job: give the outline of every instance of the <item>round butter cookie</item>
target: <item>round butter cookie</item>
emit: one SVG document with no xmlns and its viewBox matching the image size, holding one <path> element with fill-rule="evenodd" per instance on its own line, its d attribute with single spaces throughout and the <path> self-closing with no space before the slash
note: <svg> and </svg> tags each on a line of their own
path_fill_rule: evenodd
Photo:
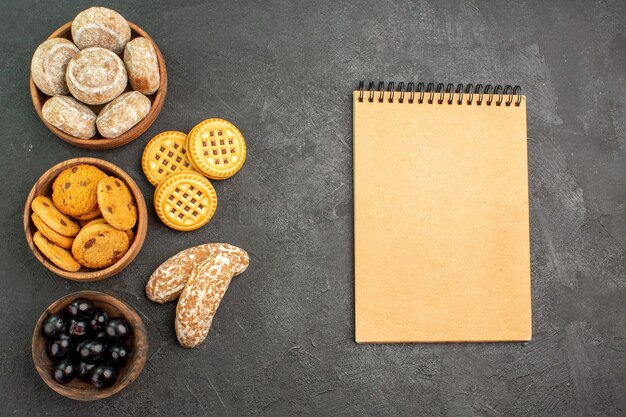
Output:
<svg viewBox="0 0 626 417">
<path fill-rule="evenodd" d="M 34 198 L 31 204 L 32 211 L 49 227 L 56 232 L 64 236 L 73 237 L 79 233 L 80 229 L 80 225 L 58 210 L 54 203 L 50 198 L 43 196 L 39 196 Z"/>
<path fill-rule="evenodd" d="M 33 242 L 43 255 L 47 257 L 50 261 L 63 270 L 71 272 L 77 272 L 82 266 L 74 259 L 69 251 L 58 246 L 46 239 L 41 232 L 37 231 L 33 237 Z"/>
<path fill-rule="evenodd" d="M 159 134 L 152 138 L 145 147 L 142 156 L 142 169 L 147 178 L 153 185 L 157 185 L 171 174 L 186 171 L 195 171 L 187 157 L 186 141 L 188 136 L 185 133 L 176 131 L 167 131 Z"/>
<path fill-rule="evenodd" d="M 128 43 L 125 48 L 123 58 L 127 71 L 129 82 L 134 90 L 146 95 L 150 95 L 154 93 L 158 90 L 160 81 L 160 75 L 156 51 L 151 41 L 143 37 L 137 37 Z"/>
<path fill-rule="evenodd" d="M 220 180 L 226 179 L 234 175 L 244 164 L 246 157 L 246 144 L 242 134 L 234 125 L 225 120 L 215 118 L 203 121 L 192 129 L 188 136 L 187 143 L 187 149 L 190 161 L 197 171 L 211 179 Z"/>
<path fill-rule="evenodd" d="M 97 197 L 97 186 L 100 180 L 107 175 L 96 167 L 88 164 L 81 164 L 67 168 L 60 173 L 54 181 L 52 187 L 52 199 L 57 208 L 63 213 L 67 215 L 76 217 L 91 214 L 99 209 Z"/>
<path fill-rule="evenodd" d="M 92 7 L 79 13 L 72 22 L 71 31 L 74 42 L 80 50 L 90 47 L 99 47 L 107 49 L 119 54 L 123 51 L 126 44 L 131 39 L 131 30 L 129 24 L 120 14 L 113 10 L 102 7 Z"/>
<path fill-rule="evenodd" d="M 64 236 L 56 232 L 51 228 L 47 225 L 41 219 L 37 214 L 33 212 L 31 216 L 33 223 L 39 232 L 47 239 L 51 242 L 62 248 L 66 249 L 70 249 L 72 245 L 74 239 L 70 237 Z"/>
<path fill-rule="evenodd" d="M 98 130 L 104 138 L 116 138 L 129 130 L 147 116 L 151 107 L 151 101 L 144 95 L 136 91 L 132 91 L 123 94 L 116 98 L 105 106 L 100 112 L 97 118 L 96 123 Z"/>
<path fill-rule="evenodd" d="M 91 139 L 96 133 L 96 121 L 97 115 L 87 106 L 72 97 L 67 96 L 57 95 L 47 100 L 42 107 L 42 112 L 43 118 L 55 127 L 69 135 L 83 139 Z"/>
<path fill-rule="evenodd" d="M 119 230 L 127 230 L 131 229 L 135 226 L 137 219 L 137 209 L 135 201 L 130 191 L 124 182 L 117 178 L 109 176 L 104 178 L 98 183 L 97 190 L 97 196 L 98 204 L 102 212 L 103 217 L 108 224 Z"/>
<path fill-rule="evenodd" d="M 197 229 L 207 223 L 215 212 L 217 205 L 217 197 L 214 189 L 210 182 L 200 174 L 195 172 L 183 172 L 171 175 L 160 184 L 155 191 L 154 204 L 157 215 L 166 226 L 179 231 L 189 231 Z"/>
<path fill-rule="evenodd" d="M 32 58 L 31 65 L 31 75 L 36 86 L 45 94 L 51 96 L 69 93 L 65 77 L 66 69 L 68 63 L 80 50 L 69 40 L 62 38 L 53 38 L 45 41 L 38 46 Z"/>
<path fill-rule="evenodd" d="M 119 56 L 107 49 L 96 47 L 92 47 L 82 50 L 69 61 L 66 73 L 66 80 L 69 90 L 74 97 L 84 103 L 92 105 L 97 105 L 107 103 L 119 96 L 127 86 L 127 74 L 123 63 Z"/>
<path fill-rule="evenodd" d="M 107 224 L 93 224 L 83 228 L 80 233 L 76 236 L 72 246 L 72 254 L 78 263 L 89 268 L 104 268 L 112 265 L 122 258 L 129 248 L 129 240 L 127 234 L 123 231 L 118 230 Z"/>
</svg>

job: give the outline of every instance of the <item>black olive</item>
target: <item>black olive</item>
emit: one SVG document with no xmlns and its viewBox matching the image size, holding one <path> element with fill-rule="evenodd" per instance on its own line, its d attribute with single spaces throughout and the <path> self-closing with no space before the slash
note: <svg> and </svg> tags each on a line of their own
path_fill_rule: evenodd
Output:
<svg viewBox="0 0 626 417">
<path fill-rule="evenodd" d="M 114 368 L 110 366 L 106 365 L 98 365 L 92 370 L 91 377 L 91 382 L 94 386 L 99 387 L 106 387 L 110 386 L 114 384 L 117 378 L 117 374 Z"/>
<path fill-rule="evenodd" d="M 112 339 L 119 340 L 124 340 L 128 338 L 130 334 L 130 327 L 124 319 L 120 318 L 111 318 L 108 323 L 105 330 L 108 337 Z"/>
<path fill-rule="evenodd" d="M 68 359 L 65 359 L 57 364 L 54 368 L 53 375 L 56 381 L 62 384 L 66 384 L 73 379 L 76 373 L 76 368 L 72 361 Z"/>
<path fill-rule="evenodd" d="M 89 316 L 92 312 L 94 308 L 94 305 L 92 301 L 82 298 L 77 298 L 70 303 L 67 307 L 67 313 L 72 317 L 77 318 L 81 318 Z"/>
<path fill-rule="evenodd" d="M 62 334 L 55 338 L 50 340 L 48 344 L 48 356 L 53 359 L 62 359 L 68 357 L 72 352 L 72 340 L 69 336 Z"/>
<path fill-rule="evenodd" d="M 42 333 L 47 337 L 52 337 L 57 336 L 66 332 L 67 330 L 67 324 L 65 320 L 59 315 L 55 314 L 50 314 L 44 319 L 42 326 Z"/>
</svg>

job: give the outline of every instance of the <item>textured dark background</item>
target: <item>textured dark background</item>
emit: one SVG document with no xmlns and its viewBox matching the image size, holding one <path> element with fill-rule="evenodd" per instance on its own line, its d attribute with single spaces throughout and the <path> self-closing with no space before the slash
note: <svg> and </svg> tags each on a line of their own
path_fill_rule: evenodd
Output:
<svg viewBox="0 0 626 417">
<path fill-rule="evenodd" d="M 386 3 L 371 1 L 113 1 L 106 4 L 151 33 L 165 56 L 170 82 L 166 103 L 158 120 L 141 138 L 121 149 L 99 152 L 75 149 L 51 135 L 37 117 L 28 94 L 29 62 L 35 47 L 53 31 L 92 3 L 66 1 L 5 0 L 0 15 L 0 162 L 3 259 L 0 263 L 0 414 L 65 416 L 283 415 L 614 416 L 626 414 L 626 278 L 624 252 L 626 236 L 626 6 L 623 1 L 397 1 Z M 359 79 L 520 84 L 528 98 L 528 141 L 530 176 L 534 340 L 530 343 L 357 346 L 353 341 L 353 281 L 351 175 L 351 92 Z M 150 205 L 153 189 L 141 172 L 140 156 L 146 141 L 161 130 L 188 130 L 207 117 L 223 117 L 237 124 L 249 144 L 247 165 L 231 180 L 216 183 L 220 208 L 209 225 L 194 233 L 179 233 L 162 226 L 151 209 L 148 238 L 136 261 L 118 276 L 92 285 L 70 282 L 48 273 L 28 250 L 21 225 L 24 200 L 39 175 L 53 164 L 75 156 L 96 156 L 120 165 L 137 181 Z M 31 331 L 40 312 L 57 297 L 83 288 L 110 292 L 135 307 L 144 320 L 150 335 L 150 358 L 138 382 L 114 398 L 87 405 L 64 399 L 47 388 L 35 372 L 30 355 Z M 173 330 L 174 304 L 156 305 L 145 297 L 143 288 L 151 272 L 170 255 L 191 245 L 222 240 L 248 249 L 252 259 L 248 272 L 234 280 L 218 312 L 208 339 L 199 349 L 185 350 L 177 344 Z"/>
</svg>

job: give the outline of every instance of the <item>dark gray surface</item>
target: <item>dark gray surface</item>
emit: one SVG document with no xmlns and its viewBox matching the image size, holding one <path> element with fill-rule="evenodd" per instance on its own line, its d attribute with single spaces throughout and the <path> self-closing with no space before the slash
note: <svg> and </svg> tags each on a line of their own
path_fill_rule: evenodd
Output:
<svg viewBox="0 0 626 417">
<path fill-rule="evenodd" d="M 623 251 L 626 241 L 626 4 L 622 1 L 499 2 L 473 1 L 369 2 L 114 1 L 107 4 L 151 33 L 163 52 L 170 79 L 167 101 L 158 120 L 140 139 L 121 149 L 99 152 L 76 149 L 53 137 L 35 115 L 27 88 L 31 53 L 47 35 L 91 3 L 8 0 L 1 14 L 0 133 L 3 229 L 0 292 L 0 415 L 163 415 L 426 415 L 431 416 L 616 415 L 626 414 L 626 276 Z M 353 341 L 353 281 L 351 177 L 351 91 L 359 79 L 519 83 L 527 94 L 531 207 L 534 337 L 532 343 L 357 346 Z M 215 219 L 201 230 L 185 234 L 166 229 L 150 209 L 148 238 L 136 261 L 118 276 L 92 285 L 70 282 L 48 273 L 29 252 L 22 231 L 23 200 L 40 174 L 55 163 L 76 156 L 96 156 L 120 165 L 137 181 L 150 205 L 153 189 L 141 172 L 140 155 L 148 139 L 162 130 L 187 130 L 207 117 L 223 117 L 237 124 L 248 141 L 248 160 L 242 171 L 228 181 L 215 183 L 220 203 Z M 71 402 L 48 389 L 36 374 L 30 358 L 31 329 L 42 310 L 60 295 L 83 289 L 108 291 L 134 306 L 144 319 L 150 335 L 150 358 L 138 382 L 114 398 L 90 404 Z M 173 329 L 174 304 L 156 305 L 142 291 L 150 273 L 168 256 L 190 245 L 221 240 L 245 247 L 253 258 L 248 272 L 233 281 L 220 308 L 207 341 L 195 351 L 178 346 Z"/>
</svg>

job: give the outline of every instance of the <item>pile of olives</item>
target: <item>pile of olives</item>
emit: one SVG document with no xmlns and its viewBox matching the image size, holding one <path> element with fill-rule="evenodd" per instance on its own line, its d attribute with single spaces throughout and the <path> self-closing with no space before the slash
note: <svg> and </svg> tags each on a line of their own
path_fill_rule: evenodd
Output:
<svg viewBox="0 0 626 417">
<path fill-rule="evenodd" d="M 125 342 L 130 336 L 130 328 L 128 324 L 123 318 L 115 317 L 109 318 L 107 312 L 100 308 L 95 307 L 92 301 L 82 298 L 76 298 L 65 309 L 55 314 L 48 315 L 43 322 L 42 331 L 47 341 L 47 353 L 54 363 L 53 374 L 56 381 L 64 385 L 76 377 L 89 382 L 98 388 L 111 386 L 116 382 L 119 370 L 126 364 L 132 353 L 130 348 Z"/>
</svg>

